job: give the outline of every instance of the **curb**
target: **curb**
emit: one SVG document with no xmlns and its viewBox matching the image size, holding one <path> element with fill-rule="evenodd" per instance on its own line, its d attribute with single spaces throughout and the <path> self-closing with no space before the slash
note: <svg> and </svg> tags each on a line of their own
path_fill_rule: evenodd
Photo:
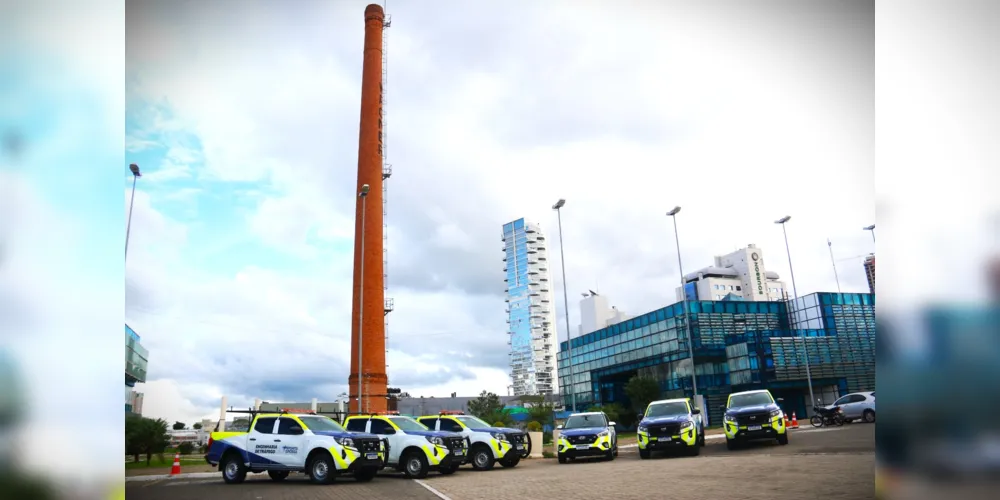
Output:
<svg viewBox="0 0 1000 500">
<path fill-rule="evenodd" d="M 797 431 L 796 434 L 801 433 L 828 432 L 839 430 L 839 428 L 826 428 L 806 429 L 800 428 L 794 429 L 789 429 L 789 431 Z M 705 435 L 706 442 L 708 440 L 725 439 L 725 434 Z M 618 449 L 624 449 L 637 448 L 639 444 L 630 444 L 626 445 L 620 445 Z"/>
</svg>

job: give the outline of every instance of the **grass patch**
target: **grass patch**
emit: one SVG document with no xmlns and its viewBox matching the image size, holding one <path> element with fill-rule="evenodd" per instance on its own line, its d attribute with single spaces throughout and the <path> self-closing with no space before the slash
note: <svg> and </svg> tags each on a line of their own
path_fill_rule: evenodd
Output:
<svg viewBox="0 0 1000 500">
<path fill-rule="evenodd" d="M 616 434 L 618 438 L 636 438 L 636 432 L 622 432 Z"/>
<path fill-rule="evenodd" d="M 542 455 L 543 455 L 544 458 L 549 459 L 555 458 L 555 454 L 553 452 L 547 451 L 543 451 Z"/>
</svg>

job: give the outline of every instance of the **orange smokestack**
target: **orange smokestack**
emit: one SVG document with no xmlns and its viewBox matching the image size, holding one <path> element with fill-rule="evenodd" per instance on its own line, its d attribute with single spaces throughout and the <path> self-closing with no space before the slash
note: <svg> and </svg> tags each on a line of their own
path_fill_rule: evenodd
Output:
<svg viewBox="0 0 1000 500">
<path fill-rule="evenodd" d="M 381 6 L 373 4 L 366 6 L 358 161 L 358 176 L 356 193 L 360 193 L 363 185 L 368 184 L 370 189 L 366 197 L 357 198 L 353 287 L 352 333 L 352 360 L 349 380 L 350 412 L 384 412 L 387 408 L 387 381 L 385 355 L 383 240 L 382 115 L 382 72 L 384 13 Z M 361 381 L 362 405 L 359 410 L 357 398 L 359 376 Z M 359 374 L 358 340 L 362 341 L 361 370 Z"/>
</svg>

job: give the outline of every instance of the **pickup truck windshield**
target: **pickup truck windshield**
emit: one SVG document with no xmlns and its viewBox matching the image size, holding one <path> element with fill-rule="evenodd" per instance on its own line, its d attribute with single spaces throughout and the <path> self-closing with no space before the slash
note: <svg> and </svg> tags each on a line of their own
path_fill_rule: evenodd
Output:
<svg viewBox="0 0 1000 500">
<path fill-rule="evenodd" d="M 327 417 L 319 416 L 314 417 L 300 417 L 300 419 L 307 428 L 312 431 L 322 431 L 347 432 L 344 428 L 335 421 Z"/>
<path fill-rule="evenodd" d="M 460 416 L 455 418 L 466 426 L 472 429 L 481 429 L 490 428 L 493 427 L 482 420 L 476 417 L 472 416 Z"/>
<path fill-rule="evenodd" d="M 669 403 L 662 403 L 650 405 L 645 416 L 649 418 L 670 417 L 668 416 L 684 415 L 688 414 L 688 408 L 686 402 L 671 402 Z"/>
<path fill-rule="evenodd" d="M 728 408 L 737 408 L 749 406 L 766 405 L 773 403 L 773 401 L 768 393 L 764 392 L 759 393 L 739 394 L 731 396 Z"/>
<path fill-rule="evenodd" d="M 403 431 L 427 431 L 429 428 L 418 422 L 408 417 L 396 416 L 388 417 L 393 423 Z"/>
</svg>

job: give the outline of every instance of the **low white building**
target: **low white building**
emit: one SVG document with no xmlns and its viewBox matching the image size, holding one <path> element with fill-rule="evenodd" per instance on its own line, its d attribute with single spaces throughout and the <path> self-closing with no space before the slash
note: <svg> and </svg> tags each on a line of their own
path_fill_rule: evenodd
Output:
<svg viewBox="0 0 1000 500">
<path fill-rule="evenodd" d="M 712 265 L 684 275 L 685 286 L 676 288 L 676 300 L 683 301 L 686 291 L 688 300 L 733 300 L 756 301 L 782 301 L 791 298 L 791 292 L 776 272 L 767 271 L 763 250 L 750 243 L 747 247 L 722 256 L 716 256 Z"/>
<path fill-rule="evenodd" d="M 582 294 L 584 298 L 580 302 L 581 323 L 576 334 L 571 337 L 575 338 L 621 322 L 631 318 L 631 317 L 614 306 L 610 306 L 607 297 L 600 295 L 592 290 Z"/>
</svg>

